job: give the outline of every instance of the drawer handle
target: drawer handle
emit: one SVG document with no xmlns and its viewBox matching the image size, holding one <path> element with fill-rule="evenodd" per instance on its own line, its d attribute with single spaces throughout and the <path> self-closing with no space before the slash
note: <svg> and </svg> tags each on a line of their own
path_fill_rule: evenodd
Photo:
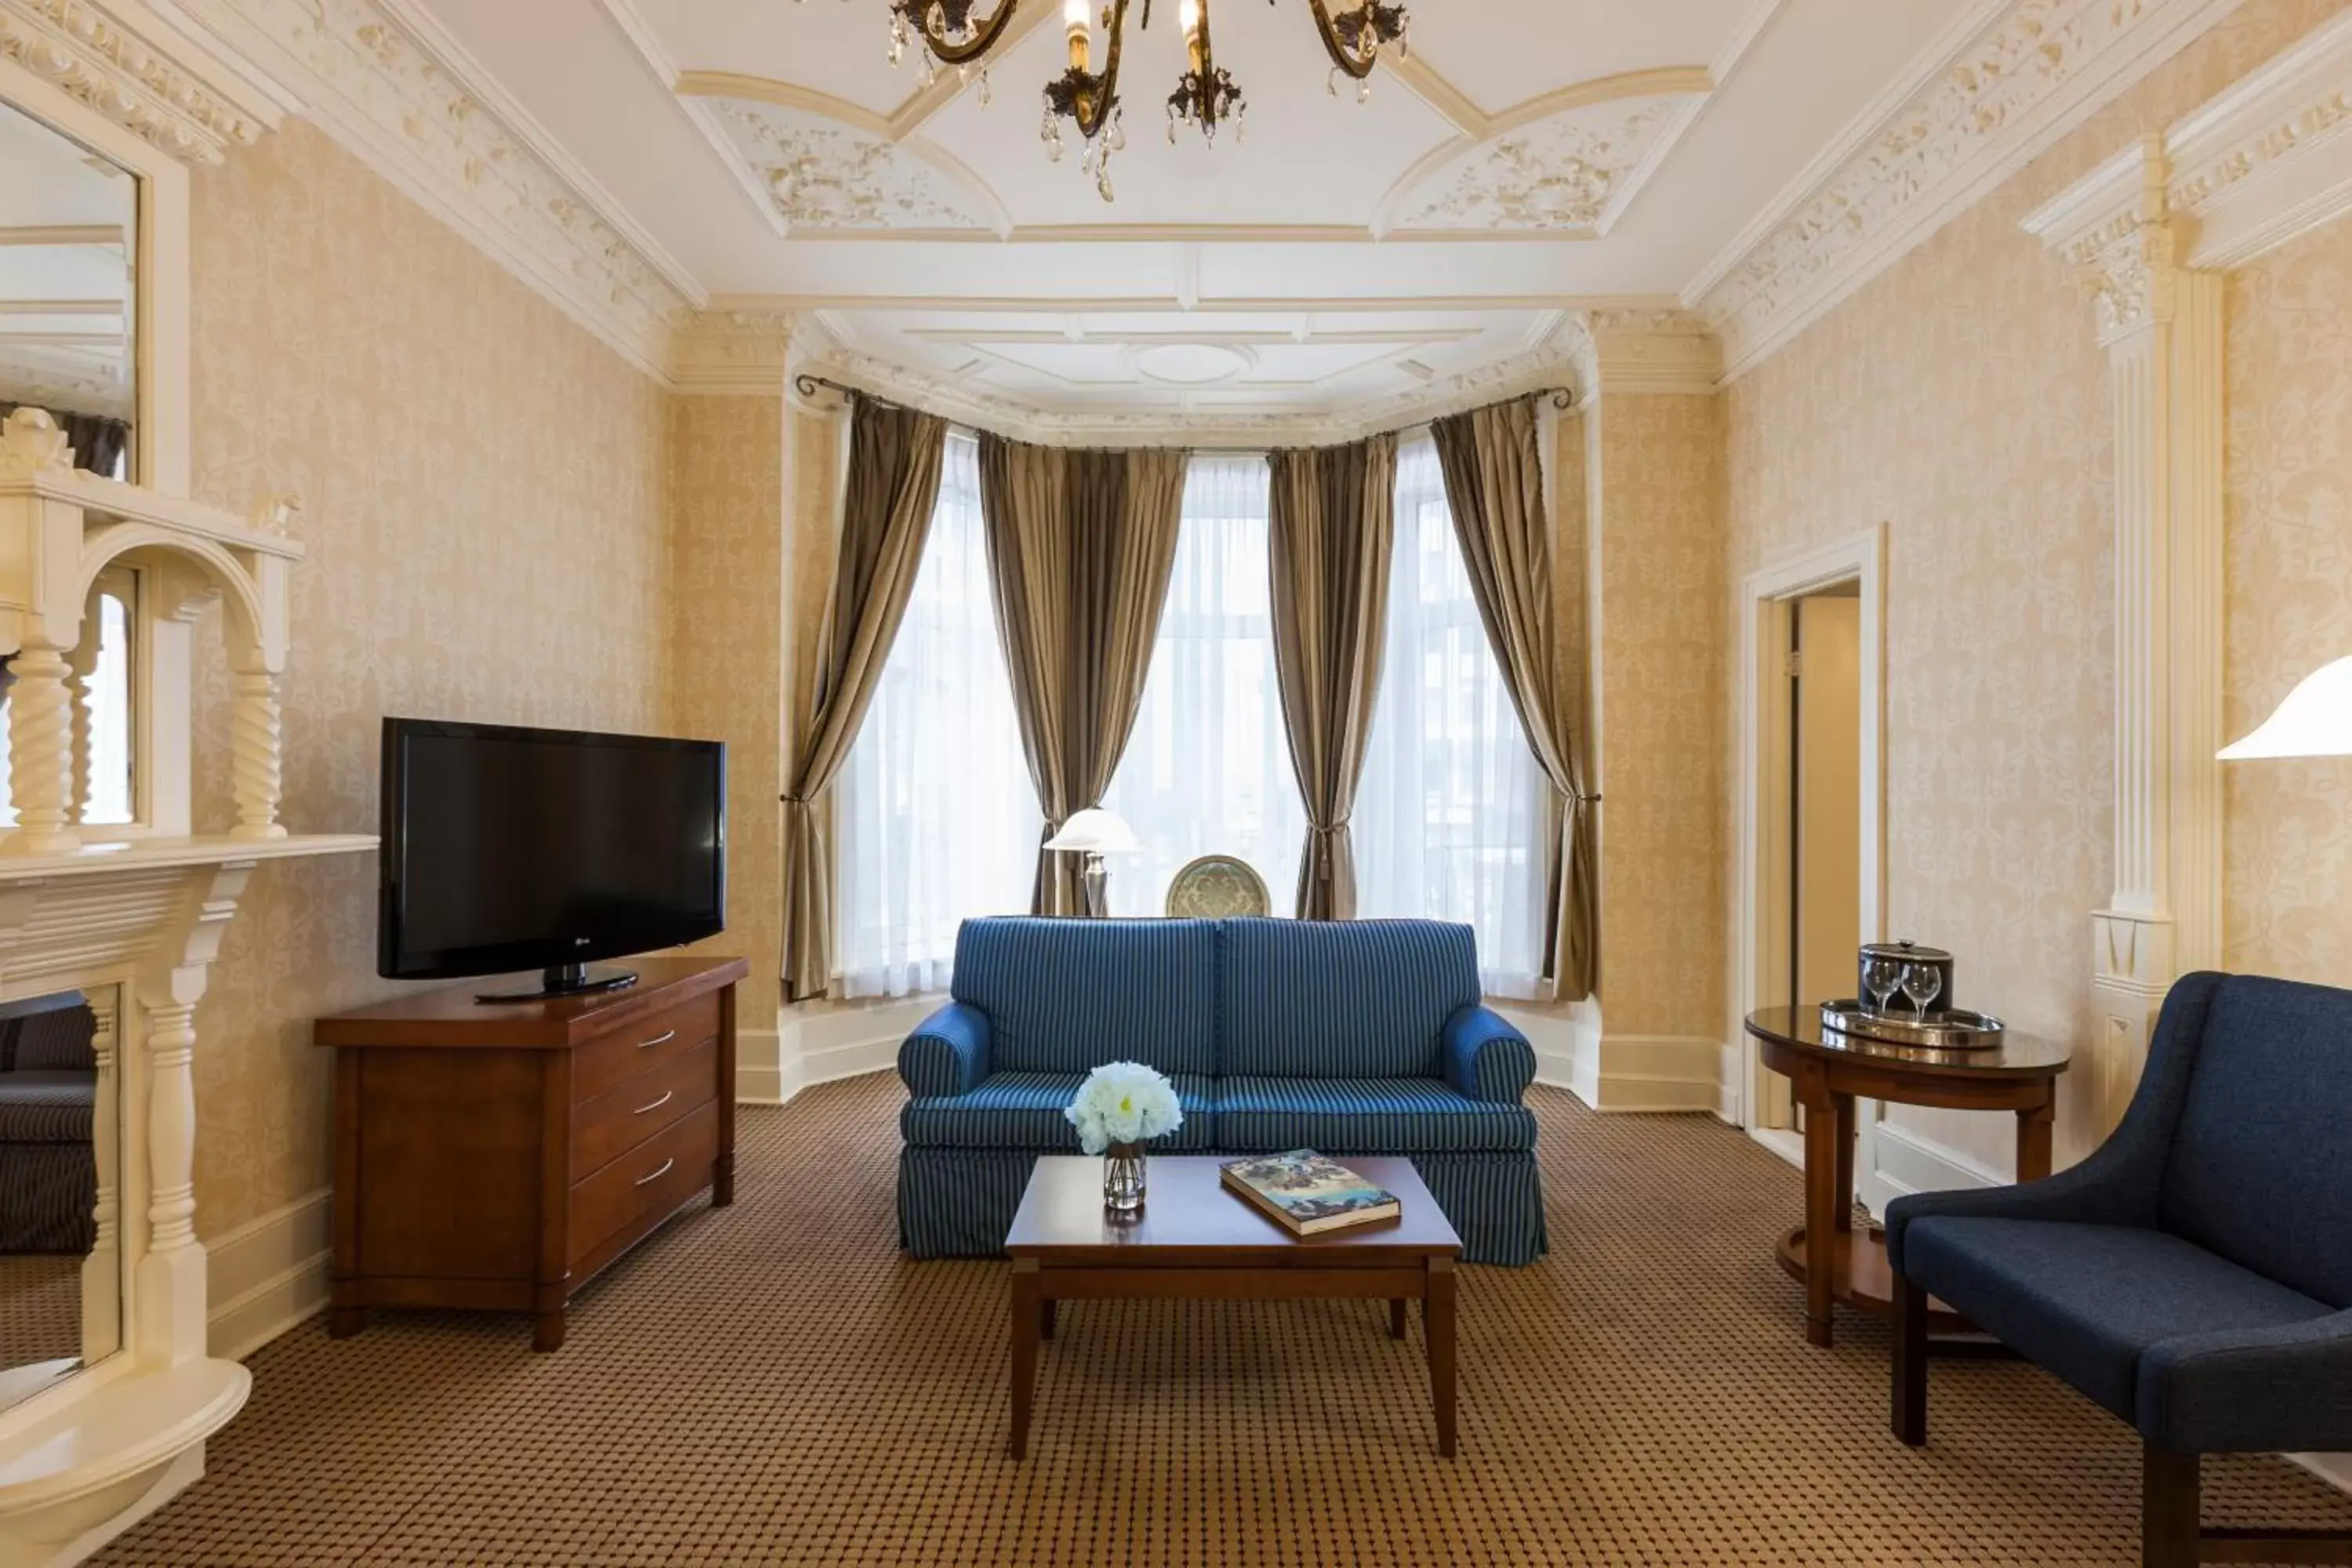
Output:
<svg viewBox="0 0 2352 1568">
<path fill-rule="evenodd" d="M 666 1092 L 653 1102 L 636 1109 L 632 1114 L 641 1116 L 657 1110 L 674 1099 L 676 1090 L 672 1089 Z"/>
<path fill-rule="evenodd" d="M 636 1180 L 635 1185 L 641 1187 L 658 1179 L 674 1168 L 677 1160 L 673 1157 L 665 1161 L 661 1166 L 648 1174 Z"/>
<path fill-rule="evenodd" d="M 635 1048 L 642 1050 L 658 1046 L 675 1038 L 677 1031 L 673 1028 L 651 1039 L 640 1043 Z"/>
</svg>

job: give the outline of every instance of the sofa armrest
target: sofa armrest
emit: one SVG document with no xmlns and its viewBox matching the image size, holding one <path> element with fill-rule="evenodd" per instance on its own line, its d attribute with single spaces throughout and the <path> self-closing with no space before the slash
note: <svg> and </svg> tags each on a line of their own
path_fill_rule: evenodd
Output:
<svg viewBox="0 0 2352 1568">
<path fill-rule="evenodd" d="M 1443 1035 L 1442 1066 L 1445 1081 L 1460 1094 L 1476 1101 L 1517 1104 L 1535 1076 L 1536 1061 L 1532 1047 L 1519 1030 L 1487 1006 L 1474 1005 L 1457 1010 L 1445 1023 Z"/>
<path fill-rule="evenodd" d="M 898 1073 L 912 1095 L 919 1098 L 953 1097 L 969 1092 L 989 1075 L 991 1027 L 987 1016 L 973 1005 L 952 1001 L 933 1012 L 902 1044 L 898 1059 Z"/>
<path fill-rule="evenodd" d="M 2352 1310 L 2273 1329 L 2209 1333 L 2158 1342 L 2143 1353 L 2138 1367 L 2135 1407 L 2137 1427 L 2147 1440 L 2182 1452 L 2342 1451 L 2352 1448 Z"/>
</svg>

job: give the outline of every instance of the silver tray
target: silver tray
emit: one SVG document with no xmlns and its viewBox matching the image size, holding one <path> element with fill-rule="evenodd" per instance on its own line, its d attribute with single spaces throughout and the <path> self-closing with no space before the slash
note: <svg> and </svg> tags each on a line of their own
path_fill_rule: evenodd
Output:
<svg viewBox="0 0 2352 1568">
<path fill-rule="evenodd" d="M 1997 1017 L 1962 1009 L 1929 1013 L 1923 1018 L 1909 1015 L 1875 1012 L 1858 1000 L 1845 999 L 1822 1004 L 1821 1010 L 1823 1029 L 1891 1045 L 1917 1048 L 1948 1049 L 1991 1048 L 2000 1046 L 2006 1026 Z"/>
</svg>

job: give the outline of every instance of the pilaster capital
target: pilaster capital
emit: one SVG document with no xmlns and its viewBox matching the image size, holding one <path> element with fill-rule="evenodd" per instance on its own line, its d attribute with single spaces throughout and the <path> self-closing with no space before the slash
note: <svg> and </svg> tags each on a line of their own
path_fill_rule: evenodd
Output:
<svg viewBox="0 0 2352 1568">
<path fill-rule="evenodd" d="M 2119 195 L 2115 181 L 2085 186 L 2036 213 L 2024 226 L 2075 266 L 2092 306 L 2098 342 L 2111 350 L 2152 329 L 2170 324 L 2177 313 L 2185 247 L 2170 197 L 2171 165 L 2163 132 L 2144 135 L 2137 159 L 2137 182 Z"/>
<path fill-rule="evenodd" d="M 706 395 L 781 395 L 786 394 L 796 340 L 805 330 L 807 318 L 785 309 L 714 307 L 695 314 L 677 335 L 672 345 L 670 377 L 679 392 Z"/>
<path fill-rule="evenodd" d="M 1572 358 L 1580 401 L 1590 402 L 1613 393 L 1682 395 L 1707 395 L 1717 391 L 1724 371 L 1723 343 L 1702 317 L 1689 310 L 1662 308 L 1598 310 L 1580 313 L 1570 324 L 1576 339 Z"/>
</svg>

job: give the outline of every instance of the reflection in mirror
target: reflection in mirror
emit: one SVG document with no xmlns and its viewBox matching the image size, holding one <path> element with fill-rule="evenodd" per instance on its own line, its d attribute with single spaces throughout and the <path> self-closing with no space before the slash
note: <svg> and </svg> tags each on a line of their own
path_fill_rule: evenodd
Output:
<svg viewBox="0 0 2352 1568">
<path fill-rule="evenodd" d="M 73 820 L 90 826 L 125 826 L 136 821 L 132 710 L 134 652 L 131 640 L 138 623 L 138 573 L 118 563 L 102 574 L 86 605 L 79 641 L 68 655 L 68 689 L 71 700 Z M 13 826 L 17 819 L 11 789 L 8 748 L 0 744 L 0 826 Z M 5 723 L 10 684 L 5 656 L 0 656 L 0 723 Z"/>
<path fill-rule="evenodd" d="M 0 1409 L 19 1403 L 118 1349 L 121 1340 L 116 1192 L 115 991 L 90 994 L 71 992 L 0 1005 Z"/>
<path fill-rule="evenodd" d="M 22 404 L 50 412 L 75 449 L 77 466 L 113 478 L 134 479 L 136 397 L 134 338 L 137 181 L 129 172 L 37 121 L 0 103 L 0 418 Z"/>
</svg>

